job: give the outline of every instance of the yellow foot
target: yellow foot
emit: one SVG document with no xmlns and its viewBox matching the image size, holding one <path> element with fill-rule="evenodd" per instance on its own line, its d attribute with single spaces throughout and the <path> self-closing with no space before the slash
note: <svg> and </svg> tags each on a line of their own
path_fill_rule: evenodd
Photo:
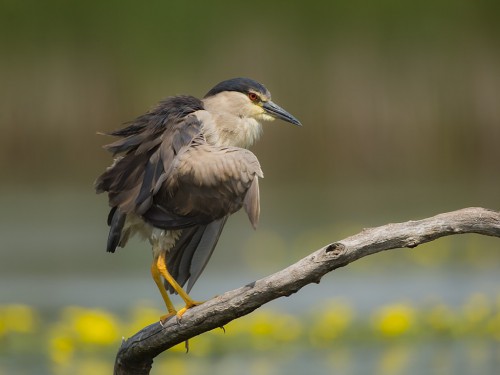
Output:
<svg viewBox="0 0 500 375">
<path fill-rule="evenodd" d="M 189 309 L 196 306 L 200 305 L 205 302 L 201 302 L 190 300 L 189 303 L 186 304 L 185 307 L 179 310 L 176 315 L 178 320 L 180 320 L 181 319 L 183 314 Z"/>
<path fill-rule="evenodd" d="M 176 315 L 176 312 L 174 310 L 173 312 L 169 312 L 169 313 L 160 317 L 160 324 L 163 326 L 169 319 L 175 315 Z"/>
</svg>

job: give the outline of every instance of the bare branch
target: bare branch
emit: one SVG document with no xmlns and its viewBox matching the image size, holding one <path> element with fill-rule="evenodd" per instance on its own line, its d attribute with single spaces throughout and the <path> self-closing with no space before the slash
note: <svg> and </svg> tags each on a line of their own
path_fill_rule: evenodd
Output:
<svg viewBox="0 0 500 375">
<path fill-rule="evenodd" d="M 386 250 L 400 248 L 412 248 L 444 236 L 466 233 L 475 233 L 489 236 L 500 237 L 500 213 L 482 208 L 467 208 L 442 214 L 426 219 L 386 225 L 380 227 L 365 229 L 360 233 L 324 247 L 283 270 L 237 289 L 225 293 L 187 311 L 179 322 L 173 317 L 163 327 L 158 323 L 151 324 L 124 342 L 118 352 L 115 365 L 115 374 L 149 374 L 155 356 L 177 344 L 202 333 L 224 325 L 233 320 L 248 314 L 262 305 L 279 297 L 291 295 L 309 283 L 318 283 L 325 274 L 335 269 L 346 265 L 365 256 Z"/>
</svg>

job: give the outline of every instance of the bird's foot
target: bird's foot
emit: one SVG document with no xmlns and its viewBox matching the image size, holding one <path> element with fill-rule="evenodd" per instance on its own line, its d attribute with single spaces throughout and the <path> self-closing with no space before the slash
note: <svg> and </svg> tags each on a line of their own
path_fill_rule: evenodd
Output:
<svg viewBox="0 0 500 375">
<path fill-rule="evenodd" d="M 189 309 L 196 306 L 200 305 L 205 302 L 204 301 L 200 302 L 199 301 L 189 300 L 183 308 L 179 310 L 176 314 L 177 320 L 180 321 L 184 313 Z"/>
</svg>

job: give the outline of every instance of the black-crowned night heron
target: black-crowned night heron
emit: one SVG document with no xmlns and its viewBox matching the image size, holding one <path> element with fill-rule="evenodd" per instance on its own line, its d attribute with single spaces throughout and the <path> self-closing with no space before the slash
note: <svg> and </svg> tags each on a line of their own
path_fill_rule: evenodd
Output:
<svg viewBox="0 0 500 375">
<path fill-rule="evenodd" d="M 169 312 L 161 320 L 177 313 L 179 318 L 189 308 L 197 305 L 182 288 L 186 284 L 189 292 L 205 267 L 212 254 L 227 218 L 244 206 L 253 227 L 257 225 L 260 211 L 258 178 L 263 176 L 259 163 L 254 154 L 247 150 L 261 134 L 261 122 L 277 118 L 296 125 L 301 125 L 295 117 L 271 101 L 271 93 L 261 84 L 249 78 L 235 78 L 217 84 L 201 100 L 191 96 L 178 96 L 166 98 L 144 115 L 138 117 L 128 126 L 109 134 L 122 138 L 104 147 L 117 156 L 114 162 L 95 182 L 97 193 L 107 192 L 111 209 L 108 217 L 109 233 L 106 251 L 114 252 L 118 246 L 123 247 L 132 235 L 137 234 L 151 242 L 153 254 L 152 276 L 160 291 Z M 166 290 L 180 294 L 186 306 L 176 312 Z"/>
</svg>

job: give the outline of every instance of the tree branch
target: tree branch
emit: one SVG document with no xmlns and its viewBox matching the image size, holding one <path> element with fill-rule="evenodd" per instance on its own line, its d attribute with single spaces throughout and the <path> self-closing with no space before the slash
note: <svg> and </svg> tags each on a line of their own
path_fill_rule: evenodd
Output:
<svg viewBox="0 0 500 375">
<path fill-rule="evenodd" d="M 482 208 L 467 208 L 442 214 L 426 219 L 386 225 L 374 228 L 365 229 L 361 232 L 338 242 L 330 244 L 300 260 L 296 263 L 274 274 L 234 290 L 229 291 L 187 311 L 180 322 L 175 317 L 166 322 L 163 327 L 158 323 L 151 324 L 123 342 L 117 354 L 115 365 L 115 374 L 149 374 L 155 356 L 177 344 L 202 333 L 224 325 L 233 320 L 248 314 L 262 305 L 279 297 L 291 295 L 309 283 L 319 283 L 321 278 L 327 273 L 361 258 L 381 251 L 398 248 L 412 248 L 444 236 L 466 233 L 475 233 L 489 236 L 500 237 L 500 213 Z"/>
</svg>

